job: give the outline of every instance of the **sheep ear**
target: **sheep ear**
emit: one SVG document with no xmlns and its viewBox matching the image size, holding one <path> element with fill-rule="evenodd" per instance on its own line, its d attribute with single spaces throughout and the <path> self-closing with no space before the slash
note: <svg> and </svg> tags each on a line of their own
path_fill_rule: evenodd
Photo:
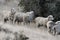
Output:
<svg viewBox="0 0 60 40">
<path fill-rule="evenodd" d="M 48 17 L 48 20 L 50 20 L 50 14 Z"/>
</svg>

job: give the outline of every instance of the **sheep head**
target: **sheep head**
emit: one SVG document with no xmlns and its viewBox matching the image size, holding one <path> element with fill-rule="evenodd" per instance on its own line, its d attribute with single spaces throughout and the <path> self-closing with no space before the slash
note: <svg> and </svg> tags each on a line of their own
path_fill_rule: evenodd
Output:
<svg viewBox="0 0 60 40">
<path fill-rule="evenodd" d="M 51 15 L 49 15 L 48 18 L 49 22 L 50 21 L 54 20 L 53 16 Z"/>
<path fill-rule="evenodd" d="M 56 21 L 58 22 L 55 22 L 55 24 L 60 24 L 60 21 Z"/>
<path fill-rule="evenodd" d="M 12 8 L 11 11 L 11 13 L 15 14 L 16 12 L 15 8 Z"/>
</svg>

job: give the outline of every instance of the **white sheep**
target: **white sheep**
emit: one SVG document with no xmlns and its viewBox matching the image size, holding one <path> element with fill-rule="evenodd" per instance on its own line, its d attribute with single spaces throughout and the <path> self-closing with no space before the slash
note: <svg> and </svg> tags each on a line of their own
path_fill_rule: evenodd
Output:
<svg viewBox="0 0 60 40">
<path fill-rule="evenodd" d="M 55 24 L 60 24 L 60 21 L 56 21 L 58 22 L 55 22 Z"/>
<path fill-rule="evenodd" d="M 42 17 L 39 17 L 35 18 L 36 26 L 41 25 L 46 26 L 47 22 L 55 19 L 52 17 L 54 16 L 50 15 L 46 18 Z"/>
<path fill-rule="evenodd" d="M 58 25 L 54 25 L 52 28 L 52 33 L 55 35 L 60 33 L 60 24 L 56 24 Z"/>
<path fill-rule="evenodd" d="M 31 12 L 26 12 L 26 16 L 25 14 L 24 19 L 25 23 L 29 22 L 33 22 L 32 21 L 34 18 L 34 11 L 29 11 Z"/>
<path fill-rule="evenodd" d="M 48 33 L 49 32 L 51 32 L 51 28 L 56 24 L 52 21 L 48 21 L 47 24 Z"/>
<path fill-rule="evenodd" d="M 3 13 L 6 13 L 6 14 L 4 14 L 4 22 L 8 21 L 8 20 L 10 21 L 10 20 L 13 21 L 15 12 L 16 13 L 16 10 L 14 8 L 11 9 L 11 11 L 3 11 Z M 6 15 L 7 14 L 7 15 Z"/>
<path fill-rule="evenodd" d="M 13 24 L 15 22 L 21 23 L 21 21 L 22 23 L 24 19 L 23 19 L 25 15 L 25 13 L 23 13 L 17 12 L 14 16 Z"/>
<path fill-rule="evenodd" d="M 15 8 L 12 8 L 10 14 L 9 19 L 12 20 L 14 19 L 14 14 L 15 16 L 16 12 Z"/>
<path fill-rule="evenodd" d="M 59 34 L 60 32 L 60 21 L 55 22 L 55 23 L 52 21 L 48 21 L 47 23 L 47 27 L 48 31 L 52 33 L 54 35 Z"/>
<path fill-rule="evenodd" d="M 14 23 L 16 21 L 21 23 L 22 21 L 25 25 L 29 20 L 31 22 L 32 21 L 34 16 L 34 12 L 32 11 L 24 13 L 20 12 L 22 13 L 19 13 L 17 12 L 14 16 Z"/>
</svg>

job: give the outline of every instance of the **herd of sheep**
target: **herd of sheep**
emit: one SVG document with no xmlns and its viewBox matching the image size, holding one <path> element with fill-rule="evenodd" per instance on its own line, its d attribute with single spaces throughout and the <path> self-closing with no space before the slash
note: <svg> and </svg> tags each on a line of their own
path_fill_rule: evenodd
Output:
<svg viewBox="0 0 60 40">
<path fill-rule="evenodd" d="M 53 23 L 54 18 L 53 15 L 49 15 L 49 16 L 45 18 L 46 17 L 36 17 L 35 19 L 34 12 L 35 11 L 32 11 L 24 13 L 20 13 L 16 12 L 16 11 L 13 7 L 11 10 L 11 14 L 10 12 L 9 16 L 4 17 L 4 22 L 11 21 L 12 21 L 13 25 L 15 23 L 22 23 L 22 21 L 25 26 L 28 22 L 29 23 L 33 22 L 37 25 L 35 26 L 38 27 L 43 26 L 47 28 L 48 32 L 53 34 L 54 35 L 59 34 L 60 32 L 60 21 L 54 22 Z"/>
</svg>

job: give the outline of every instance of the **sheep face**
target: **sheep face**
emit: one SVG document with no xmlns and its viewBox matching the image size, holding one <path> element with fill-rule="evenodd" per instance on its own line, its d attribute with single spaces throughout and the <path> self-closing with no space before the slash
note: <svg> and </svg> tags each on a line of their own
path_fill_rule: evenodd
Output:
<svg viewBox="0 0 60 40">
<path fill-rule="evenodd" d="M 52 27 L 54 26 L 54 22 L 53 21 L 49 21 L 48 20 L 47 25 L 48 32 L 51 32 Z"/>
<path fill-rule="evenodd" d="M 33 16 L 34 15 L 34 11 L 30 11 L 30 14 L 29 15 Z"/>
<path fill-rule="evenodd" d="M 60 24 L 60 21 L 58 21 L 54 24 Z"/>
<path fill-rule="evenodd" d="M 51 15 L 49 15 L 48 18 L 49 21 L 54 20 L 53 16 Z"/>
<path fill-rule="evenodd" d="M 34 17 L 34 13 L 35 12 L 31 11 L 29 16 L 29 20 L 32 21 Z"/>
<path fill-rule="evenodd" d="M 15 14 L 16 12 L 14 8 L 12 8 L 11 11 L 11 13 Z"/>
<path fill-rule="evenodd" d="M 30 11 L 30 13 L 34 13 L 34 11 Z"/>
</svg>

